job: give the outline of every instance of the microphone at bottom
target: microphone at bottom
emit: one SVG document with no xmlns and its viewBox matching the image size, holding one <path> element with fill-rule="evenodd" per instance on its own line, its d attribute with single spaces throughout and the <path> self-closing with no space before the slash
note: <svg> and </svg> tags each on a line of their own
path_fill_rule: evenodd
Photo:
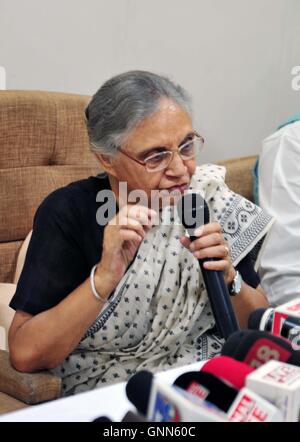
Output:
<svg viewBox="0 0 300 442">
<path fill-rule="evenodd" d="M 232 384 L 224 379 L 225 375 L 222 380 L 210 373 L 201 371 L 199 372 L 188 372 L 178 377 L 174 384 L 183 388 L 188 392 L 213 404 L 226 413 L 227 420 L 231 422 L 278 422 L 282 421 L 282 414 L 280 410 L 268 401 L 256 393 L 248 388 L 244 387 L 240 389 L 234 388 Z M 218 359 L 216 366 L 218 371 L 221 361 L 225 359 L 229 367 L 229 358 L 213 358 L 210 362 L 209 371 L 213 371 L 215 359 Z M 238 366 L 244 365 L 232 359 L 231 365 L 233 372 L 238 373 Z M 247 378 L 246 372 L 251 374 L 254 370 L 249 367 L 249 370 L 244 371 L 244 379 L 242 383 L 244 386 Z M 232 375 L 228 377 L 232 378 Z"/>
<path fill-rule="evenodd" d="M 147 419 L 152 422 L 227 422 L 226 414 L 224 413 L 211 403 L 201 400 L 197 397 L 179 388 L 167 385 L 153 376 L 149 371 L 140 371 L 130 378 L 126 387 L 126 393 L 128 398 L 142 415 L 146 416 Z"/>
</svg>

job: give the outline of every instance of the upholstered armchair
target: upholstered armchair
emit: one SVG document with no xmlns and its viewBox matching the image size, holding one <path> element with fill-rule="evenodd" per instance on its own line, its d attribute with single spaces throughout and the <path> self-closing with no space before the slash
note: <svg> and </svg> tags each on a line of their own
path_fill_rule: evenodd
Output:
<svg viewBox="0 0 300 442">
<path fill-rule="evenodd" d="M 60 392 L 60 379 L 56 378 L 48 373 L 22 374 L 11 368 L 7 351 L 7 332 L 14 313 L 8 306 L 10 300 L 13 294 L 23 265 L 35 211 L 43 199 L 52 191 L 73 181 L 81 179 L 100 172 L 94 157 L 90 152 L 83 111 L 89 99 L 88 97 L 72 94 L 30 91 L 0 91 L 0 261 L 0 349 L 0 409 L 0 413 L 23 407 L 27 404 L 32 404 L 56 398 Z"/>
<path fill-rule="evenodd" d="M 10 365 L 7 343 L 7 332 L 14 313 L 8 306 L 15 289 L 24 261 L 32 227 L 34 213 L 41 202 L 50 192 L 73 181 L 97 174 L 100 170 L 93 156 L 90 152 L 83 111 L 88 101 L 88 97 L 72 94 L 24 91 L 0 91 L 0 271 L 0 413 L 55 399 L 60 396 L 60 379 L 45 371 L 40 373 L 26 374 L 17 371 Z M 227 183 L 232 189 L 252 200 L 252 180 L 251 169 L 256 157 L 233 159 L 222 163 L 227 167 Z"/>
</svg>

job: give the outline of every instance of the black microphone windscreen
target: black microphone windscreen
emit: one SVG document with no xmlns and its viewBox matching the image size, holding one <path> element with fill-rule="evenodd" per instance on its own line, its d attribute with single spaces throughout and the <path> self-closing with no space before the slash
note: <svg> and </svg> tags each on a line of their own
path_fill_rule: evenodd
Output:
<svg viewBox="0 0 300 442">
<path fill-rule="evenodd" d="M 150 422 L 142 416 L 136 413 L 134 413 L 130 411 L 128 411 L 125 415 L 122 420 L 122 422 Z"/>
<path fill-rule="evenodd" d="M 106 416 L 101 416 L 99 417 L 94 419 L 92 422 L 114 422 L 111 419 Z"/>
<path fill-rule="evenodd" d="M 262 317 L 266 310 L 266 309 L 261 308 L 252 312 L 249 317 L 248 324 L 249 329 L 255 330 L 259 330 Z"/>
<path fill-rule="evenodd" d="M 229 336 L 221 350 L 221 355 L 228 356 L 240 361 L 245 362 L 244 359 L 246 356 L 249 349 L 253 343 L 264 336 L 265 337 L 270 335 L 264 332 L 246 329 L 239 331 L 235 332 Z"/>
<path fill-rule="evenodd" d="M 128 380 L 126 387 L 126 393 L 128 398 L 131 402 L 142 415 L 146 416 L 147 414 L 148 405 L 150 396 L 153 377 L 152 373 L 144 370 L 137 373 Z"/>
<path fill-rule="evenodd" d="M 245 334 L 244 331 L 239 331 L 232 333 L 227 339 L 221 350 L 221 355 L 226 356 L 228 356 L 234 358 L 234 356 L 242 339 Z"/>
<path fill-rule="evenodd" d="M 291 344 L 287 340 L 264 331 L 254 330 L 244 330 L 240 332 L 232 334 L 225 343 L 221 351 L 222 355 L 230 356 L 235 359 L 244 362 L 253 367 L 256 368 L 273 359 L 295 365 L 300 366 L 300 352 L 294 350 Z M 237 334 L 239 333 L 238 337 L 240 341 L 237 345 Z"/>
<path fill-rule="evenodd" d="M 181 375 L 175 380 L 174 385 L 181 388 L 194 395 L 213 404 L 224 412 L 227 412 L 238 393 L 238 390 L 231 386 L 230 386 L 220 379 L 209 373 L 198 371 L 200 372 L 188 372 Z"/>
</svg>

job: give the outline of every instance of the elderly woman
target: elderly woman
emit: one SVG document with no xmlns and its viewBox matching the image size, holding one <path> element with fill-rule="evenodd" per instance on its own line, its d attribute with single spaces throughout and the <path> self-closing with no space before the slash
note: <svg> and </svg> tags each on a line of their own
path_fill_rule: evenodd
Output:
<svg viewBox="0 0 300 442">
<path fill-rule="evenodd" d="M 141 368 L 157 370 L 190 363 L 211 357 L 220 351 L 222 342 L 215 329 L 215 323 L 197 260 L 214 257 L 219 259 L 204 263 L 207 269 L 222 270 L 226 282 L 234 293 L 233 306 L 241 326 L 246 326 L 250 311 L 268 305 L 248 254 L 270 227 L 272 221 L 261 209 L 228 189 L 224 182 L 225 168 L 210 165 L 196 167 L 196 157 L 204 141 L 193 127 L 189 100 L 185 91 L 168 79 L 149 72 L 131 71 L 110 79 L 95 94 L 86 110 L 87 124 L 92 148 L 105 173 L 76 182 L 55 191 L 46 198 L 35 215 L 33 231 L 23 271 L 11 305 L 16 311 L 9 335 L 11 361 L 18 370 L 29 372 L 41 369 L 51 369 L 63 379 L 63 394 L 68 395 L 126 379 Z M 209 205 L 212 222 L 197 230 L 197 240 L 191 242 L 181 224 L 176 221 L 174 199 L 154 210 L 147 204 L 134 204 L 121 198 L 119 189 L 122 182 L 126 182 L 128 192 L 140 189 L 151 199 L 151 191 L 176 191 L 181 194 L 190 189 L 200 193 Z M 99 191 L 112 190 L 117 204 L 117 212 L 105 223 L 99 222 Z M 240 272 L 243 280 L 240 288 L 234 283 Z"/>
</svg>

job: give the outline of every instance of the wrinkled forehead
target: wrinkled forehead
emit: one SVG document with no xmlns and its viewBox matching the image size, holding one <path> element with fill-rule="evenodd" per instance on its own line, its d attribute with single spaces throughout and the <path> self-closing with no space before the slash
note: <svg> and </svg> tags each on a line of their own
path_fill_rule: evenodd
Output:
<svg viewBox="0 0 300 442">
<path fill-rule="evenodd" d="M 193 129 L 192 118 L 184 108 L 170 100 L 166 99 L 162 99 L 157 109 L 153 114 L 146 118 L 128 134 L 125 142 L 126 146 L 130 146 L 131 151 L 137 152 L 142 149 L 154 147 L 172 147 L 172 146 L 180 143 Z"/>
</svg>

